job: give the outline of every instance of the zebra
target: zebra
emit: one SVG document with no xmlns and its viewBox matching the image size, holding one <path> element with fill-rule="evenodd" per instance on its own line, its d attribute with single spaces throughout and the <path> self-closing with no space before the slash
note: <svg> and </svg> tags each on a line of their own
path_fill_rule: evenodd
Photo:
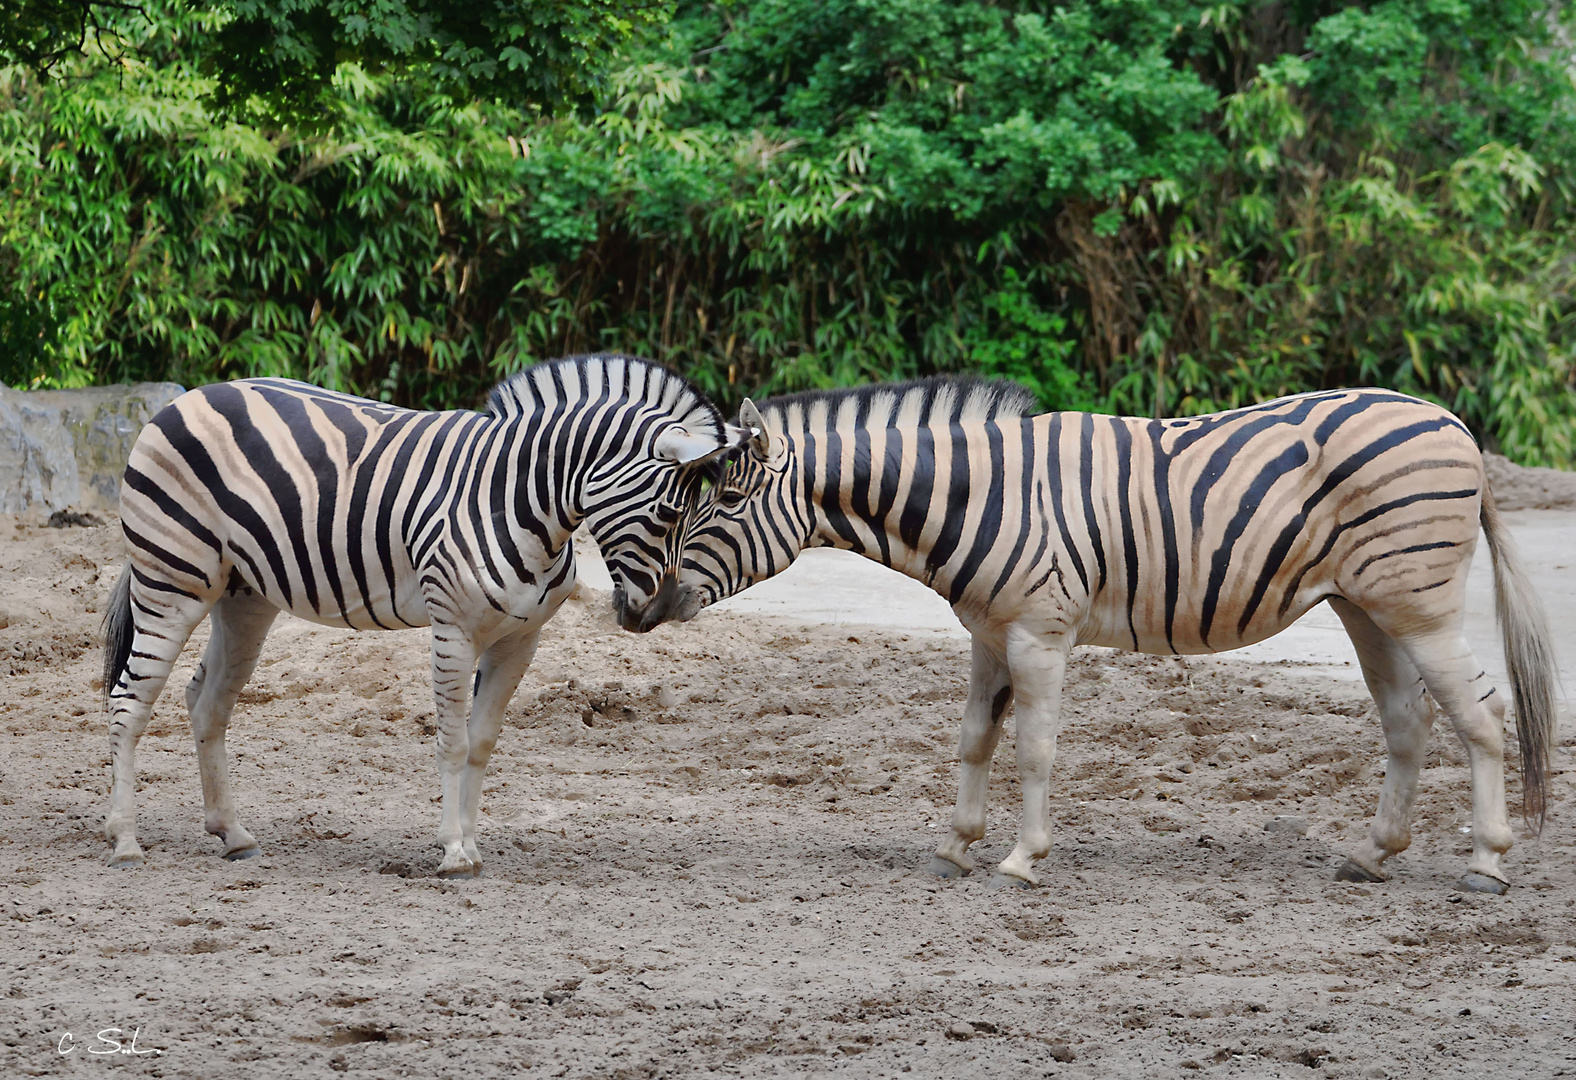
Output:
<svg viewBox="0 0 1576 1080">
<path fill-rule="evenodd" d="M 1476 442 L 1458 419 L 1437 405 L 1379 388 L 1315 392 L 1188 419 L 1152 419 L 1065 412 L 1034 415 L 1032 398 L 1000 390 L 991 420 L 929 410 L 941 383 L 801 395 L 741 406 L 738 424 L 752 433 L 748 445 L 713 463 L 717 480 L 686 520 L 680 595 L 665 614 L 680 619 L 785 569 L 805 546 L 851 549 L 923 582 L 946 599 L 972 636 L 971 674 L 960 740 L 960 788 L 951 826 L 929 868 L 948 878 L 973 869 L 967 848 L 985 834 L 987 777 L 1005 711 L 1015 699 L 1022 816 L 1017 845 L 992 875 L 993 886 L 1037 884 L 1033 864 L 1049 852 L 1049 777 L 1060 726 L 1059 699 L 1070 648 L 1078 642 L 1165 655 L 1213 653 L 1252 644 L 1279 632 L 1319 602 L 1328 602 L 1347 628 L 1380 715 L 1390 757 L 1372 829 L 1336 874 L 1341 881 L 1384 881 L 1383 862 L 1409 845 L 1411 813 L 1424 746 L 1438 707 L 1449 716 L 1471 759 L 1474 848 L 1459 889 L 1501 893 L 1509 886 L 1499 861 L 1512 844 L 1503 779 L 1503 701 L 1462 637 L 1466 574 L 1481 522 L 1493 561 L 1498 611 L 1518 726 L 1525 817 L 1540 829 L 1546 816 L 1546 773 L 1554 720 L 1554 674 L 1547 619 L 1491 498 Z"/>
<path fill-rule="evenodd" d="M 594 535 L 623 598 L 655 620 L 676 593 L 673 573 L 649 575 L 644 567 L 678 558 L 671 528 L 695 497 L 707 459 L 742 444 L 743 436 L 686 380 L 646 360 L 593 354 L 536 364 L 494 387 L 484 412 L 408 410 L 280 378 L 250 379 L 192 389 L 157 414 L 138 436 L 124 474 L 121 519 L 129 558 L 106 608 L 104 684 L 112 745 L 112 786 L 106 826 L 111 866 L 134 866 L 144 859 L 135 835 L 135 748 L 179 652 L 203 617 L 211 617 L 211 640 L 185 694 L 202 777 L 206 830 L 220 837 L 229 860 L 258 854 L 258 842 L 240 823 L 229 783 L 225 739 L 229 718 L 280 610 L 326 625 L 374 631 L 429 626 L 441 796 L 441 876 L 473 876 L 482 868 L 474 834 L 482 779 L 509 699 L 532 658 L 540 630 L 567 597 L 577 580 L 571 535 L 583 521 Z"/>
</svg>

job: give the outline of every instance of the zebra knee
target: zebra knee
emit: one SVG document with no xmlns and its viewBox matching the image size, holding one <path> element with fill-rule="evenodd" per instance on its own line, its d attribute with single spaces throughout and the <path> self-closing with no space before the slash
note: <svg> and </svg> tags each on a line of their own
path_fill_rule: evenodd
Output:
<svg viewBox="0 0 1576 1080">
<path fill-rule="evenodd" d="M 466 765 L 470 749 L 468 741 L 464 736 L 446 738 L 441 726 L 435 744 L 435 752 L 440 767 L 457 770 Z"/>
<path fill-rule="evenodd" d="M 470 744 L 467 760 L 467 764 L 475 768 L 485 768 L 488 763 L 496 745 L 496 740 L 491 740 L 484 742 Z"/>
</svg>

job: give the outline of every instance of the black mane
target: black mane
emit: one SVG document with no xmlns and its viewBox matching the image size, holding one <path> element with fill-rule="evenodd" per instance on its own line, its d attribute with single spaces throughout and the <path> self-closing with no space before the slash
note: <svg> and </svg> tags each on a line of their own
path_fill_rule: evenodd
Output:
<svg viewBox="0 0 1576 1080">
<path fill-rule="evenodd" d="M 649 359 L 620 354 L 600 353 L 568 356 L 539 362 L 509 376 L 494 387 L 488 396 L 486 409 L 495 417 L 507 417 L 562 402 L 583 400 L 586 385 L 613 381 L 615 387 L 632 397 L 643 398 L 654 406 L 662 408 L 694 430 L 705 430 L 721 439 L 724 433 L 725 419 L 708 398 L 686 378 Z M 564 378 L 572 374 L 582 390 L 569 393 Z"/>
<path fill-rule="evenodd" d="M 770 398 L 760 404 L 761 410 L 782 413 L 796 405 L 806 409 L 823 401 L 834 415 L 842 404 L 850 400 L 857 401 L 857 414 L 861 420 L 868 415 L 872 402 L 880 395 L 892 394 L 895 403 L 913 404 L 906 399 L 917 395 L 921 424 L 948 424 L 962 421 L 1033 416 L 1038 410 L 1038 402 L 1032 393 L 1018 384 L 1004 380 L 988 380 L 966 375 L 935 375 L 920 379 L 894 383 L 875 383 L 838 389 L 804 391 Z M 950 406 L 943 412 L 936 412 L 938 398 L 949 398 Z"/>
</svg>

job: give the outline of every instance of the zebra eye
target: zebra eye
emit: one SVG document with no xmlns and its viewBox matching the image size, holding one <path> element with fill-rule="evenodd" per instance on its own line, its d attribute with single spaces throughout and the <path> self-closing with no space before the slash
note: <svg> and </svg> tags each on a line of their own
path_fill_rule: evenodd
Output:
<svg viewBox="0 0 1576 1080">
<path fill-rule="evenodd" d="M 677 508 L 664 504 L 658 504 L 655 510 L 655 514 L 659 520 L 666 524 L 672 524 L 678 521 L 681 515 Z"/>
<path fill-rule="evenodd" d="M 722 506 L 729 509 L 735 508 L 743 503 L 747 496 L 741 491 L 734 489 L 726 489 L 719 493 L 719 501 Z"/>
</svg>

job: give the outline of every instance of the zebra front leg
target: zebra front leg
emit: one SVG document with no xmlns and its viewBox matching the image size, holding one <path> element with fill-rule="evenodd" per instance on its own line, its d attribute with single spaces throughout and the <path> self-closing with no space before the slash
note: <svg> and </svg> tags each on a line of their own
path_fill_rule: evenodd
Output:
<svg viewBox="0 0 1576 1080">
<path fill-rule="evenodd" d="M 1379 711 L 1388 753 L 1378 809 L 1367 838 L 1354 849 L 1335 875 L 1339 881 L 1375 882 L 1388 880 L 1381 864 L 1411 845 L 1410 821 L 1426 743 L 1435 717 L 1435 709 L 1420 675 L 1398 642 L 1378 627 L 1360 607 L 1339 597 L 1328 601 L 1343 623 L 1357 652 L 1363 676 Z"/>
<path fill-rule="evenodd" d="M 1071 641 L 1066 633 L 1041 634 L 1014 626 L 1008 630 L 1007 658 L 1016 700 L 1016 745 L 1023 806 L 1018 844 L 992 875 L 992 888 L 1009 886 L 1027 888 L 1038 883 L 1032 865 L 1050 852 L 1049 783 L 1060 725 L 1060 700 Z"/>
<path fill-rule="evenodd" d="M 469 752 L 466 713 L 470 680 L 476 661 L 475 650 L 467 634 L 458 628 L 435 620 L 432 625 L 432 673 L 435 701 L 436 751 L 441 793 L 441 816 L 437 842 L 444 853 L 436 874 L 445 877 L 474 877 L 480 869 L 463 850 L 463 820 L 465 767 Z"/>
<path fill-rule="evenodd" d="M 939 846 L 929 865 L 930 872 L 941 878 L 959 877 L 970 872 L 975 866 L 966 849 L 984 835 L 986 827 L 988 782 L 991 763 L 1001 732 L 1001 720 L 1012 697 L 1012 685 L 1006 664 L 997 652 L 977 635 L 973 637 L 970 684 L 964 712 L 959 744 L 960 770 L 959 791 L 949 834 Z"/>
<path fill-rule="evenodd" d="M 129 565 L 115 585 L 105 616 L 106 691 L 112 755 L 110 807 L 105 824 L 106 836 L 112 847 L 109 865 L 125 868 L 143 863 L 144 854 L 135 837 L 135 752 L 155 704 L 190 633 L 207 613 L 208 602 L 183 592 L 149 589 L 136 580 Z"/>
<path fill-rule="evenodd" d="M 534 655 L 539 632 L 531 631 L 511 635 L 497 641 L 484 652 L 478 666 L 472 700 L 468 733 L 468 752 L 463 782 L 462 822 L 462 849 L 479 874 L 482 862 L 474 839 L 480 798 L 487 765 L 500 732 L 507 704 Z"/>
<path fill-rule="evenodd" d="M 259 852 L 257 841 L 240 823 L 229 781 L 225 739 L 229 720 L 240 693 L 256 667 L 262 646 L 279 609 L 267 600 L 248 592 L 224 597 L 215 606 L 210 617 L 211 635 L 205 656 L 185 693 L 198 758 L 204 793 L 206 831 L 224 840 L 223 858 L 233 860 L 251 857 Z"/>
</svg>

